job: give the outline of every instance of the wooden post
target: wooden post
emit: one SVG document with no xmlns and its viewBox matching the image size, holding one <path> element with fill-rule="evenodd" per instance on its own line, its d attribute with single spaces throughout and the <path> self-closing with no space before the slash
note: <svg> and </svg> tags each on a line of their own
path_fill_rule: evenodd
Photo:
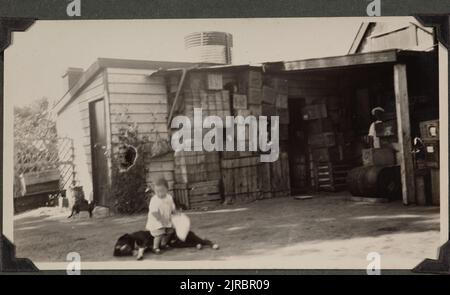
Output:
<svg viewBox="0 0 450 295">
<path fill-rule="evenodd" d="M 399 147 L 401 172 L 402 192 L 404 206 L 415 202 L 415 179 L 412 155 L 410 124 L 409 107 L 409 100 L 407 86 L 406 64 L 396 64 L 394 67 L 394 83 L 396 106 L 396 110 L 398 130 Z"/>
</svg>

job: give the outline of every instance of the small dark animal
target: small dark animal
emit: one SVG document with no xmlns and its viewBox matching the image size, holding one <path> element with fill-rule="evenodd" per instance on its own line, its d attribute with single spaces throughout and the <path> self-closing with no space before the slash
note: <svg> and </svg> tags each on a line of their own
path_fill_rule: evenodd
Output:
<svg viewBox="0 0 450 295">
<path fill-rule="evenodd" d="M 126 234 L 120 237 L 115 245 L 113 256 L 132 256 L 135 250 L 138 250 L 138 259 L 142 259 L 142 254 L 144 251 L 152 249 L 153 243 L 153 237 L 149 231 L 140 231 L 129 234 Z M 218 249 L 220 247 L 218 245 L 206 239 L 202 239 L 190 230 L 185 241 L 182 241 L 174 234 L 172 239 L 169 241 L 169 245 L 174 248 L 180 248 L 195 247 L 200 250 L 203 246 L 209 246 L 214 249 Z"/>
<path fill-rule="evenodd" d="M 77 200 L 74 205 L 73 204 L 71 215 L 67 217 L 70 218 L 75 215 L 78 215 L 81 211 L 85 211 L 89 212 L 89 217 L 92 218 L 92 213 L 95 207 L 95 201 L 91 201 L 90 204 L 87 200 L 81 199 L 83 200 Z"/>
</svg>

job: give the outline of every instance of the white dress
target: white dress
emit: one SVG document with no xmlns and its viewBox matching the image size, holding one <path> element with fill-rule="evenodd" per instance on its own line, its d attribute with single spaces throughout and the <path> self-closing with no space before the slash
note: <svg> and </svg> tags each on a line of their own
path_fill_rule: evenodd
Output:
<svg viewBox="0 0 450 295">
<path fill-rule="evenodd" d="M 151 198 L 149 206 L 149 210 L 146 227 L 147 230 L 152 231 L 163 228 L 167 228 L 172 227 L 171 216 L 175 210 L 175 206 L 173 198 L 169 193 L 163 199 L 155 195 Z M 161 218 L 162 219 L 158 219 L 152 214 L 158 212 Z"/>
</svg>

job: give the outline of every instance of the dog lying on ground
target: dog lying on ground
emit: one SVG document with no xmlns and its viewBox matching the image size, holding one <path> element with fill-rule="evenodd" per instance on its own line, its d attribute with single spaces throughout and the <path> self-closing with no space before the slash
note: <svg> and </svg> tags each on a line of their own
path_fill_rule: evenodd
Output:
<svg viewBox="0 0 450 295">
<path fill-rule="evenodd" d="M 89 217 L 92 218 L 94 207 L 95 209 L 95 203 L 96 202 L 92 201 L 90 203 L 86 200 L 82 199 L 81 200 L 77 200 L 73 206 L 72 209 L 71 215 L 67 217 L 70 218 L 74 216 L 74 215 L 78 215 L 81 211 L 86 211 L 89 213 Z"/>
<path fill-rule="evenodd" d="M 113 256 L 131 256 L 137 251 L 137 259 L 140 260 L 143 258 L 143 253 L 147 250 L 152 249 L 153 243 L 153 237 L 149 231 L 139 231 L 130 234 L 126 234 L 120 237 L 116 243 L 114 249 Z M 173 248 L 180 248 L 195 247 L 200 250 L 203 246 L 209 246 L 214 249 L 218 249 L 220 247 L 218 245 L 206 239 L 202 239 L 190 230 L 185 241 L 182 241 L 174 234 L 169 242 L 169 246 Z"/>
</svg>

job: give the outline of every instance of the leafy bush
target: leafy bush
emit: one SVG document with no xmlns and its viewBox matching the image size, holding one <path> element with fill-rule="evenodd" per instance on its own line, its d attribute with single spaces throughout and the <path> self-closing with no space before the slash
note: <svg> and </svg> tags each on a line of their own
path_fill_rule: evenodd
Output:
<svg viewBox="0 0 450 295">
<path fill-rule="evenodd" d="M 144 159 L 144 153 L 145 147 L 148 142 L 147 138 L 139 138 L 137 128 L 137 124 L 131 124 L 126 128 L 120 129 L 119 143 L 116 144 L 117 152 L 112 161 L 112 179 L 110 191 L 110 195 L 114 203 L 113 206 L 115 211 L 122 214 L 131 214 L 141 212 L 148 208 L 149 196 L 150 192 L 146 192 L 147 187 L 146 180 L 146 171 Z M 134 151 L 130 153 L 133 149 Z"/>
</svg>

